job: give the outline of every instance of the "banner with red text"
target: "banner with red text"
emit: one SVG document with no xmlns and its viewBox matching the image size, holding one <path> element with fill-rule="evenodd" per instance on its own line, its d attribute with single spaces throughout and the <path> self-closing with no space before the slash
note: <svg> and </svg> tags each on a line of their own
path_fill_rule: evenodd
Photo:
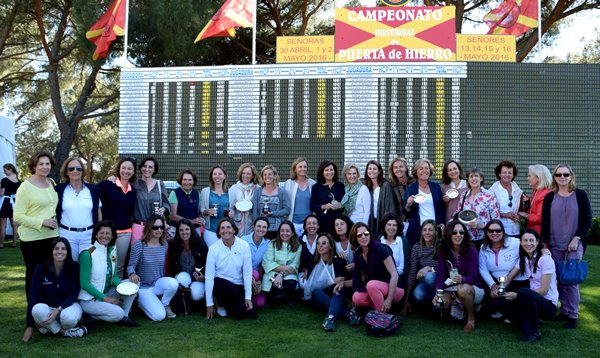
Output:
<svg viewBox="0 0 600 358">
<path fill-rule="evenodd" d="M 443 7 L 383 7 L 361 8 L 337 8 L 335 24 L 335 62 L 378 62 L 387 61 L 392 62 L 437 61 L 456 61 L 455 7 L 451 6 Z"/>
</svg>

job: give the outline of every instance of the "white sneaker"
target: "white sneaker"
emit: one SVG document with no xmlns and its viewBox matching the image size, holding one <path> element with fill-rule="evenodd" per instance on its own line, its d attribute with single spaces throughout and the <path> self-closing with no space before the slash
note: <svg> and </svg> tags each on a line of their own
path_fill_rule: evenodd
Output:
<svg viewBox="0 0 600 358">
<path fill-rule="evenodd" d="M 222 307 L 217 307 L 217 311 L 216 309 L 218 315 L 222 317 L 227 317 L 228 314 L 227 313 L 226 309 Z"/>
<path fill-rule="evenodd" d="M 503 317 L 503 314 L 499 312 L 496 312 L 490 316 L 491 318 L 495 319 L 499 319 Z"/>
<path fill-rule="evenodd" d="M 170 307 L 171 306 L 165 306 L 166 316 L 168 318 L 176 318 L 177 315 L 174 313 Z"/>
<path fill-rule="evenodd" d="M 65 331 L 64 336 L 64 337 L 77 338 L 83 337 L 87 335 L 87 329 L 84 325 L 80 327 L 75 327 Z"/>
</svg>

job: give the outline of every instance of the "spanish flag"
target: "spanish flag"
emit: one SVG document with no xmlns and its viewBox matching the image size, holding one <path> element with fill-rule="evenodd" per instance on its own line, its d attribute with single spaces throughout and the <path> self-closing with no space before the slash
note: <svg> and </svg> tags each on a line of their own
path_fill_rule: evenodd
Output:
<svg viewBox="0 0 600 358">
<path fill-rule="evenodd" d="M 484 16 L 483 20 L 490 28 L 488 34 L 498 34 L 519 36 L 534 28 L 538 28 L 538 4 L 537 0 L 506 0 L 497 7 Z"/>
<path fill-rule="evenodd" d="M 127 0 L 115 0 L 109 8 L 91 28 L 86 33 L 86 38 L 96 45 L 96 49 L 93 55 L 94 60 L 102 59 L 107 57 L 111 43 L 115 40 L 117 36 L 124 36 L 125 18 L 125 12 L 127 4 Z"/>
<path fill-rule="evenodd" d="M 195 43 L 209 37 L 235 37 L 235 28 L 245 28 L 252 27 L 252 18 L 256 4 L 256 0 L 227 0 L 198 35 L 194 42 Z"/>
</svg>

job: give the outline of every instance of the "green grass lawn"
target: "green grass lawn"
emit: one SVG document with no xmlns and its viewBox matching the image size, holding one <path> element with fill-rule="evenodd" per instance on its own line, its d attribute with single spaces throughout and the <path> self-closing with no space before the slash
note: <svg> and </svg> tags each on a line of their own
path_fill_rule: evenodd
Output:
<svg viewBox="0 0 600 358">
<path fill-rule="evenodd" d="M 545 322 L 542 327 L 543 340 L 530 345 L 517 342 L 518 332 L 514 326 L 478 317 L 476 329 L 471 335 L 462 331 L 463 322 L 436 322 L 417 314 L 409 315 L 397 336 L 380 339 L 366 336 L 363 325 L 352 329 L 344 322 L 338 322 L 336 333 L 325 333 L 320 326 L 325 316 L 300 304 L 293 307 L 279 306 L 263 309 L 258 320 L 238 322 L 228 318 L 218 318 L 211 321 L 205 320 L 203 313 L 195 312 L 191 315 L 161 322 L 152 322 L 140 314 L 134 317 L 142 326 L 138 328 L 123 328 L 113 324 L 101 323 L 83 339 L 71 339 L 36 335 L 32 341 L 26 344 L 21 342 L 26 306 L 24 291 L 24 269 L 19 249 L 7 248 L 0 250 L 0 316 L 4 331 L 0 338 L 0 357 L 27 357 L 78 356 L 83 357 L 126 356 L 243 357 L 388 357 L 399 356 L 422 357 L 452 356 L 459 357 L 498 357 L 541 356 L 599 357 L 600 353 L 596 345 L 600 336 L 600 269 L 594 265 L 600 261 L 600 246 L 591 246 L 585 256 L 591 262 L 589 279 L 581 288 L 582 295 L 579 327 L 575 330 L 564 330 L 559 322 Z"/>
</svg>

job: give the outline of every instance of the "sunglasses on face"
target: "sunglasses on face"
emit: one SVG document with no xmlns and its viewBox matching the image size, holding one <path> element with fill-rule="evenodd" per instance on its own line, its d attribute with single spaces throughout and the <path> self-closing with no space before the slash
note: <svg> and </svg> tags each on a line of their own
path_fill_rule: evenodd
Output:
<svg viewBox="0 0 600 358">
<path fill-rule="evenodd" d="M 77 167 L 67 167 L 68 172 L 74 172 L 72 171 L 82 172 L 83 168 L 79 166 Z"/>
<path fill-rule="evenodd" d="M 156 226 L 152 226 L 152 230 L 164 230 L 164 226 L 162 225 L 154 225 Z"/>
<path fill-rule="evenodd" d="M 487 232 L 490 233 L 502 233 L 502 229 L 488 229 Z"/>
<path fill-rule="evenodd" d="M 466 233 L 463 231 L 452 231 L 452 235 L 463 235 Z"/>
<path fill-rule="evenodd" d="M 370 234 L 368 231 L 364 231 L 366 232 L 360 233 L 357 234 L 357 238 L 367 237 L 371 235 Z"/>
<path fill-rule="evenodd" d="M 555 173 L 554 176 L 558 178 L 560 177 L 564 177 L 566 178 L 570 177 L 570 173 Z"/>
<path fill-rule="evenodd" d="M 317 245 L 321 246 L 325 246 L 328 245 L 329 242 L 327 241 L 321 241 L 319 242 L 318 240 Z"/>
</svg>

